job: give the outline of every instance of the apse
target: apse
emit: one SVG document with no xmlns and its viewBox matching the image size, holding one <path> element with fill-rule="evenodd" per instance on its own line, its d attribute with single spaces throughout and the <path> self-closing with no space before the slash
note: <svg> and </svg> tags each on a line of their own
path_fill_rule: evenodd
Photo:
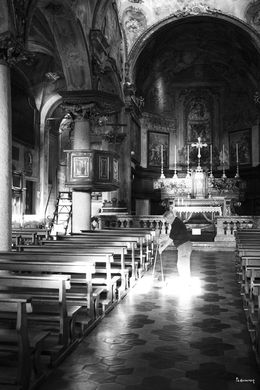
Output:
<svg viewBox="0 0 260 390">
<path fill-rule="evenodd" d="M 176 120 L 177 132 L 183 133 L 183 143 L 195 140 L 199 135 L 204 141 L 212 142 L 216 145 L 220 145 L 220 139 L 231 131 L 252 126 L 256 119 L 256 112 L 253 97 L 258 85 L 259 54 L 248 32 L 230 22 L 218 18 L 202 16 L 197 16 L 170 23 L 153 33 L 147 40 L 145 45 L 136 62 L 134 72 L 134 79 L 137 90 L 137 96 L 144 96 L 144 112 Z"/>
</svg>

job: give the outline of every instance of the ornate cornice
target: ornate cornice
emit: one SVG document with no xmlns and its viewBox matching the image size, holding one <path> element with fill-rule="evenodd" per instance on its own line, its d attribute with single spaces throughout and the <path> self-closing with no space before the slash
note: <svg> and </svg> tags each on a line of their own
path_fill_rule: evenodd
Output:
<svg viewBox="0 0 260 390">
<path fill-rule="evenodd" d="M 208 5 L 202 2 L 192 1 L 189 5 L 182 8 L 171 14 L 171 16 L 175 16 L 177 18 L 181 18 L 183 17 L 204 14 L 209 14 L 213 15 L 218 13 L 222 13 L 222 11 L 218 9 L 209 7 Z"/>
<path fill-rule="evenodd" d="M 83 119 L 81 118 L 91 119 L 93 116 L 106 115 L 112 114 L 120 111 L 123 107 L 123 103 L 119 97 L 119 96 L 101 91 L 95 90 L 75 90 L 71 91 L 60 91 L 59 94 L 63 97 L 63 102 L 62 106 L 64 110 L 72 114 L 73 119 Z"/>
</svg>

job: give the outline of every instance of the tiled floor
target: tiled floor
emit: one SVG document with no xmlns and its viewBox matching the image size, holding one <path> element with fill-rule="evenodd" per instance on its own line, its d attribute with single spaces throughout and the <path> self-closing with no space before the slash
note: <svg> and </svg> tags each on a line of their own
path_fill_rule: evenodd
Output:
<svg viewBox="0 0 260 390">
<path fill-rule="evenodd" d="M 165 284 L 160 281 L 160 271 L 155 278 L 150 270 L 128 294 L 125 298 L 84 340 L 78 347 L 50 376 L 39 390 L 199 390 L 237 390 L 260 389 L 260 376 L 251 347 L 234 267 L 234 258 L 232 252 L 202 252 L 194 251 L 192 255 L 192 268 L 193 282 L 191 287 L 185 289 L 178 283 L 175 252 L 170 251 L 163 253 Z"/>
</svg>

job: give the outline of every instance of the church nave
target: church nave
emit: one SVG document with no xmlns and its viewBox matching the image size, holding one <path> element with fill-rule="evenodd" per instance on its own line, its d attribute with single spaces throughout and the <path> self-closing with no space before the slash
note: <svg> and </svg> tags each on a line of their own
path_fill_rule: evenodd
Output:
<svg viewBox="0 0 260 390">
<path fill-rule="evenodd" d="M 39 390 L 169 390 L 209 390 L 257 389 L 260 382 L 259 370 L 256 364 L 247 325 L 235 269 L 235 261 L 233 252 L 225 252 L 193 251 L 191 264 L 193 280 L 192 286 L 187 289 L 177 286 L 176 252 L 171 249 L 163 254 L 163 268 L 165 279 L 165 285 L 161 281 L 160 265 L 157 263 L 155 278 L 152 274 L 152 270 L 148 271 L 127 294 L 124 298 L 81 343 L 73 353 L 65 359 L 53 372 Z"/>
</svg>

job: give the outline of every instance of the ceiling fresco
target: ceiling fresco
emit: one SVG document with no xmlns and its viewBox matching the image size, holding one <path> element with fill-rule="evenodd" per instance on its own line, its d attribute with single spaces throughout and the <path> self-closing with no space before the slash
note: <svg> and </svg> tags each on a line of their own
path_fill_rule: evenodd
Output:
<svg viewBox="0 0 260 390">
<path fill-rule="evenodd" d="M 258 24 L 259 1 L 247 0 L 205 0 L 203 1 L 189 0 L 118 0 L 118 5 L 120 17 L 125 31 L 127 47 L 129 53 L 134 44 L 146 29 L 172 16 L 178 18 L 193 15 L 219 13 L 234 17 L 244 21 L 250 20 L 251 26 L 255 28 Z"/>
</svg>

